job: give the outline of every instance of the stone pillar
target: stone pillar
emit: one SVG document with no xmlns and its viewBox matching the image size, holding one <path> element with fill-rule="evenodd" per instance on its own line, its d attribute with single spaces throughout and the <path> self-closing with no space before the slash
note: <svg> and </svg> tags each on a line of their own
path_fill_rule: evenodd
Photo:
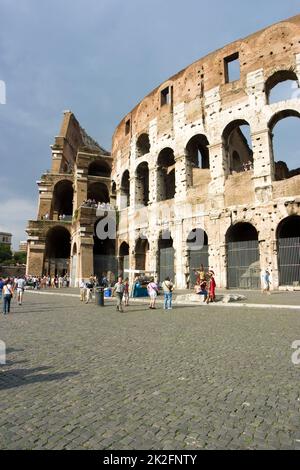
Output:
<svg viewBox="0 0 300 470">
<path fill-rule="evenodd" d="M 272 135 L 268 129 L 264 129 L 252 133 L 251 137 L 253 145 L 254 175 L 253 174 L 256 202 L 263 203 L 268 202 L 272 200 L 272 182 L 275 176 L 275 166 L 272 151 Z"/>
<path fill-rule="evenodd" d="M 175 225 L 175 230 L 173 242 L 173 246 L 175 250 L 174 269 L 175 267 L 176 280 L 175 278 L 177 288 L 183 289 L 186 287 L 185 270 L 185 259 L 183 254 L 185 247 L 185 241 L 182 236 L 182 221 L 178 221 Z"/>
<path fill-rule="evenodd" d="M 271 274 L 272 279 L 271 290 L 277 289 L 279 286 L 279 279 L 278 258 L 278 254 L 277 241 L 267 238 L 265 239 L 260 239 L 259 242 L 260 267 L 260 271 L 268 269 Z"/>
<path fill-rule="evenodd" d="M 158 181 L 157 166 L 155 165 L 153 166 L 149 166 L 149 204 L 155 203 L 157 202 L 159 198 L 158 199 L 159 186 Z"/>
<path fill-rule="evenodd" d="M 88 279 L 94 272 L 93 246 L 94 244 L 93 238 L 82 238 L 81 241 L 79 255 L 81 271 L 80 274 L 80 278 L 84 279 Z"/>
<path fill-rule="evenodd" d="M 28 241 L 27 256 L 26 275 L 36 276 L 39 277 L 43 275 L 44 264 L 45 244 L 44 242 L 37 241 L 33 240 L 29 237 Z"/>
<path fill-rule="evenodd" d="M 225 182 L 228 171 L 229 162 L 226 161 L 226 153 L 223 147 L 223 142 L 219 142 L 209 146 L 210 163 L 211 181 L 208 188 L 208 198 L 210 202 L 210 206 L 212 209 L 223 208 L 224 204 Z"/>
<path fill-rule="evenodd" d="M 187 195 L 188 183 L 188 177 L 187 170 L 188 172 L 187 158 L 185 154 L 174 157 L 176 158 L 175 159 L 175 178 L 176 188 L 175 199 L 178 200 L 183 200 L 185 199 Z"/>
</svg>

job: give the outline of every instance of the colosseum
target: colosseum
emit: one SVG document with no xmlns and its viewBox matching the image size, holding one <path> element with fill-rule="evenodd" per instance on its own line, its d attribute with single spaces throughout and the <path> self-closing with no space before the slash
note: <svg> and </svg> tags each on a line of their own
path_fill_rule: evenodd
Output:
<svg viewBox="0 0 300 470">
<path fill-rule="evenodd" d="M 160 280 L 167 275 L 174 279 L 177 289 L 191 287 L 195 281 L 194 271 L 202 264 L 215 270 L 218 287 L 256 289 L 260 287 L 260 271 L 267 268 L 272 271 L 272 288 L 300 285 L 300 174 L 299 151 L 294 160 L 297 164 L 291 167 L 283 155 L 275 154 L 273 144 L 279 122 L 291 117 L 300 118 L 300 15 L 269 27 L 242 40 L 237 41 L 197 61 L 167 80 L 145 97 L 118 125 L 113 136 L 111 153 L 106 151 L 87 135 L 71 112 L 65 112 L 60 132 L 52 147 L 52 169 L 39 180 L 39 204 L 37 220 L 29 221 L 27 273 L 33 275 L 69 273 L 73 285 L 93 274 L 98 275 L 106 271 L 127 273 L 129 278 L 142 273 L 154 275 Z M 102 239 L 97 236 L 97 225 L 109 215 L 116 223 L 116 237 Z M 276 89 L 286 82 L 290 84 L 289 97 L 276 99 Z"/>
</svg>

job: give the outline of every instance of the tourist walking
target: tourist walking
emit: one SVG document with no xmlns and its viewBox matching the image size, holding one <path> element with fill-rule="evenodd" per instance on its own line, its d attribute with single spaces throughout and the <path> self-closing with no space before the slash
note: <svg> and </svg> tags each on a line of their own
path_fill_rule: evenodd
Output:
<svg viewBox="0 0 300 470">
<path fill-rule="evenodd" d="M 156 309 L 155 305 L 158 293 L 158 287 L 156 283 L 154 282 L 154 278 L 151 278 L 151 279 L 148 285 L 147 286 L 147 291 L 150 298 L 150 303 L 149 308 L 152 309 Z"/>
<path fill-rule="evenodd" d="M 85 299 L 86 285 L 83 279 L 82 279 L 80 283 L 80 300 L 82 303 Z"/>
<path fill-rule="evenodd" d="M 169 309 L 167 310 L 172 310 L 172 300 L 173 290 L 174 286 L 169 277 L 166 277 L 163 283 L 162 282 L 162 286 L 164 294 L 164 310 Z"/>
<path fill-rule="evenodd" d="M 7 281 L 5 281 L 2 292 L 3 292 L 3 314 L 5 315 L 11 312 L 10 311 L 11 300 L 13 296 L 13 287 L 11 282 L 9 278 Z"/>
<path fill-rule="evenodd" d="M 85 303 L 88 304 L 91 299 L 92 301 L 92 293 L 94 285 L 93 284 L 91 280 L 91 279 L 85 283 Z"/>
<path fill-rule="evenodd" d="M 122 299 L 123 301 L 124 289 L 125 287 L 123 283 L 122 278 L 121 276 L 118 277 L 118 281 L 115 285 L 113 289 L 113 294 L 116 295 L 117 303 L 117 305 L 116 310 L 122 312 L 123 312 Z"/>
<path fill-rule="evenodd" d="M 129 306 L 129 280 L 130 279 L 126 278 L 124 284 L 124 304 L 125 306 Z"/>
<path fill-rule="evenodd" d="M 261 279 L 262 283 L 262 292 L 263 294 L 266 293 L 269 295 L 271 295 L 270 288 L 271 281 L 271 277 L 270 273 L 267 268 L 266 270 L 263 271 Z"/>
<path fill-rule="evenodd" d="M 15 287 L 17 290 L 17 301 L 19 305 L 22 305 L 23 298 L 26 282 L 24 278 L 23 277 L 19 277 L 16 282 Z"/>
</svg>

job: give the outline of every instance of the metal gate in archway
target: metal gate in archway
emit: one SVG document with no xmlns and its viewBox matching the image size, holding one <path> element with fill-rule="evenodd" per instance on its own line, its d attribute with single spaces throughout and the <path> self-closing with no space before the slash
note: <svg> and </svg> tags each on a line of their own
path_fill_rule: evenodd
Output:
<svg viewBox="0 0 300 470">
<path fill-rule="evenodd" d="M 260 274 L 260 268 L 259 245 L 257 240 L 252 240 L 250 241 L 245 241 L 231 242 L 227 243 L 227 284 L 228 288 L 251 289 L 259 289 L 261 285 Z"/>
<path fill-rule="evenodd" d="M 173 247 L 170 247 L 166 248 L 160 248 L 159 253 L 159 279 L 161 283 L 166 277 L 170 277 L 170 279 L 174 281 L 175 279 L 174 260 L 175 256 L 174 255 L 175 251 Z"/>
<path fill-rule="evenodd" d="M 291 238 L 280 238 L 278 241 L 278 252 L 279 274 L 279 285 L 292 286 L 294 285 L 299 286 L 300 282 L 300 237 L 295 237 Z"/>
<path fill-rule="evenodd" d="M 202 248 L 203 249 L 197 250 L 189 250 L 189 269 L 190 283 L 190 287 L 194 287 L 196 284 L 197 278 L 197 274 L 193 271 L 195 270 L 199 271 L 200 266 L 203 265 L 205 270 L 206 271 L 207 271 L 209 267 L 208 256 L 208 247 L 207 245 Z"/>
</svg>

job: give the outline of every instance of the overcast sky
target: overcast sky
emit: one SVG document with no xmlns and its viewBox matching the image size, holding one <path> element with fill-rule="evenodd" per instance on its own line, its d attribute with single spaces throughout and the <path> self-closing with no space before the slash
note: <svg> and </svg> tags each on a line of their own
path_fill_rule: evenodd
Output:
<svg viewBox="0 0 300 470">
<path fill-rule="evenodd" d="M 0 0 L 0 79 L 6 83 L 6 104 L 0 104 L 0 230 L 13 232 L 15 248 L 21 239 L 26 239 L 25 228 L 27 219 L 36 217 L 38 193 L 36 183 L 42 173 L 50 167 L 50 146 L 59 130 L 63 110 L 69 109 L 73 111 L 83 127 L 105 148 L 110 149 L 113 131 L 120 120 L 129 111 L 150 91 L 167 78 L 199 58 L 216 49 L 274 23 L 300 13 L 299 0 L 255 0 L 244 2 L 236 0 L 25 0 Z"/>
</svg>

